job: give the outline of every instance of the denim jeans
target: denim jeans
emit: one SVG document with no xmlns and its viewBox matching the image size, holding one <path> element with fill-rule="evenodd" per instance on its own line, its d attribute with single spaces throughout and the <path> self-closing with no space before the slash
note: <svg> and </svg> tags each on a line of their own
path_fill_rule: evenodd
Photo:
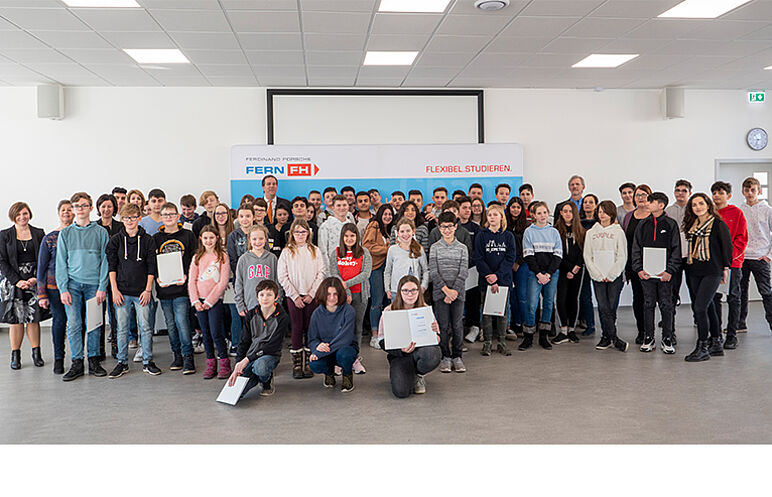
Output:
<svg viewBox="0 0 772 497">
<path fill-rule="evenodd" d="M 232 347 L 237 347 L 239 343 L 242 330 L 242 317 L 239 315 L 238 310 L 235 304 L 227 304 L 228 310 L 231 318 L 230 323 L 230 329 L 231 343 Z"/>
<path fill-rule="evenodd" d="M 514 272 L 513 277 L 514 287 L 510 294 L 510 303 L 511 317 L 510 322 L 515 325 L 523 325 L 528 307 L 528 288 L 529 270 L 527 264 L 524 263 Z"/>
<path fill-rule="evenodd" d="M 256 377 L 263 383 L 267 383 L 276 367 L 278 366 L 280 358 L 276 356 L 268 355 L 264 355 L 250 362 L 244 370 L 243 376 Z M 249 381 L 247 387 L 242 393 L 242 395 L 246 394 L 251 389 Z"/>
<path fill-rule="evenodd" d="M 116 305 L 116 312 L 118 324 L 118 349 L 117 360 L 123 363 L 127 363 L 128 359 L 128 347 L 131 312 L 132 308 L 137 316 L 141 340 L 143 363 L 146 364 L 152 360 L 152 330 L 150 321 L 151 305 L 141 306 L 139 297 L 123 295 L 123 305 Z"/>
<path fill-rule="evenodd" d="M 623 280 L 621 275 L 611 282 L 603 282 L 593 281 L 593 284 L 598 305 L 598 309 L 601 327 L 603 336 L 608 338 L 612 341 L 617 338 L 617 333 L 616 322 L 620 296 L 623 286 Z"/>
<path fill-rule="evenodd" d="M 371 331 L 377 331 L 384 306 L 385 293 L 384 280 L 384 274 L 385 264 L 380 267 L 380 268 L 372 270 L 370 277 L 371 306 L 369 313 L 370 315 Z"/>
<path fill-rule="evenodd" d="M 527 313 L 524 320 L 524 326 L 533 327 L 536 325 L 536 313 L 539 303 L 540 295 L 542 298 L 542 311 L 540 317 L 540 323 L 550 323 L 551 321 L 559 276 L 559 270 L 550 276 L 550 280 L 546 285 L 542 285 L 538 282 L 536 274 L 529 270 L 528 289 L 528 304 Z"/>
<path fill-rule="evenodd" d="M 643 292 L 643 304 L 644 336 L 654 337 L 655 333 L 655 308 L 659 305 L 663 329 L 662 334 L 662 338 L 671 338 L 674 330 L 673 306 L 672 293 L 672 285 L 670 281 L 665 282 L 655 278 L 651 278 L 647 280 L 640 280 Z"/>
<path fill-rule="evenodd" d="M 65 306 L 61 303 L 59 290 L 46 289 L 52 314 L 52 322 L 51 326 L 54 355 L 54 359 L 64 359 L 65 347 L 65 340 L 67 321 L 67 316 Z"/>
<path fill-rule="evenodd" d="M 740 283 L 742 276 L 742 268 L 729 268 L 729 285 L 727 298 L 728 310 L 727 335 L 735 335 L 738 327 L 740 312 L 740 304 L 741 300 Z M 717 315 L 719 330 L 722 326 L 722 294 L 717 292 L 713 298 L 715 310 Z"/>
<path fill-rule="evenodd" d="M 171 299 L 161 299 L 160 303 L 165 320 L 171 348 L 173 352 L 180 353 L 184 356 L 193 355 L 193 350 L 191 336 L 190 323 L 188 318 L 188 314 L 190 306 L 190 299 L 184 296 Z"/>
<path fill-rule="evenodd" d="M 440 362 L 442 354 L 438 345 L 416 348 L 411 354 L 393 355 L 388 353 L 390 383 L 393 395 L 398 398 L 405 398 L 413 393 L 416 378 L 416 374 L 423 376 L 436 369 Z"/>
<path fill-rule="evenodd" d="M 691 282 L 691 288 L 693 292 L 692 299 L 692 307 L 695 319 L 697 323 L 699 340 L 707 340 L 709 335 L 715 337 L 719 337 L 721 332 L 719 326 L 718 317 L 714 303 L 713 298 L 723 276 L 695 276 L 687 269 L 687 277 Z"/>
<path fill-rule="evenodd" d="M 67 315 L 67 334 L 70 345 L 72 360 L 82 360 L 84 356 L 83 330 L 86 325 L 85 320 L 85 315 L 86 301 L 92 298 L 94 298 L 98 289 L 98 285 L 78 283 L 71 280 L 69 284 L 69 291 L 72 300 L 71 305 L 64 307 Z M 98 326 L 86 331 L 87 353 L 89 358 L 100 356 L 100 337 L 99 328 Z"/>
<path fill-rule="evenodd" d="M 216 304 L 209 309 L 204 311 L 197 311 L 198 320 L 201 327 L 203 341 L 207 359 L 215 359 L 215 348 L 216 346 L 217 356 L 221 359 L 229 358 L 223 334 L 223 319 L 224 305 L 220 299 Z"/>
<path fill-rule="evenodd" d="M 441 300 L 434 300 L 434 311 L 440 330 L 440 346 L 443 357 L 458 358 L 462 358 L 462 352 L 464 333 L 463 323 L 462 318 L 464 306 L 464 302 L 457 299 L 448 304 Z"/>
<path fill-rule="evenodd" d="M 740 324 L 745 325 L 748 312 L 748 300 L 749 278 L 752 273 L 756 282 L 757 288 L 762 298 L 765 312 L 765 317 L 771 329 L 772 327 L 772 288 L 770 285 L 770 264 L 762 260 L 745 259 L 742 268 L 741 291 L 741 303 L 739 321 Z"/>
<path fill-rule="evenodd" d="M 367 311 L 367 297 L 363 298 L 363 294 L 361 293 L 352 293 L 352 300 L 351 304 L 354 308 L 355 312 L 355 319 L 354 328 L 356 341 L 361 346 L 363 331 L 363 324 L 365 312 Z"/>
<path fill-rule="evenodd" d="M 329 354 L 314 361 L 309 361 L 310 370 L 318 374 L 333 374 L 335 365 L 340 366 L 344 375 L 349 375 L 353 374 L 353 364 L 358 355 L 357 351 L 352 345 L 346 345 Z M 316 353 L 312 349 L 311 354 Z"/>
</svg>

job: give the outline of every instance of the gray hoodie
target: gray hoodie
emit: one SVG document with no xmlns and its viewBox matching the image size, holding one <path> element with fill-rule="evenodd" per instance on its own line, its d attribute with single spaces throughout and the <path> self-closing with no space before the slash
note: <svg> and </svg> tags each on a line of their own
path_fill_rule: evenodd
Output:
<svg viewBox="0 0 772 497">
<path fill-rule="evenodd" d="M 263 254 L 259 258 L 251 251 L 245 252 L 238 260 L 236 271 L 235 290 L 235 301 L 238 312 L 245 312 L 255 308 L 259 305 L 256 293 L 256 287 L 263 280 L 268 279 L 278 283 L 278 275 L 277 270 L 278 260 L 276 256 L 268 250 L 264 250 Z M 281 285 L 280 287 L 280 295 L 276 297 L 281 298 Z"/>
</svg>

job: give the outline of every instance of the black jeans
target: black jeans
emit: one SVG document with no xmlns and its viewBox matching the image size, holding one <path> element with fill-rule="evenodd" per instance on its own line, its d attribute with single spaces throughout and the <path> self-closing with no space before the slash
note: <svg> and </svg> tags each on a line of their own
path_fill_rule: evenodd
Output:
<svg viewBox="0 0 772 497">
<path fill-rule="evenodd" d="M 752 273 L 756 282 L 757 288 L 762 297 L 766 320 L 772 329 L 772 288 L 770 285 L 770 264 L 762 260 L 752 260 L 746 259 L 743 264 L 742 268 L 741 291 L 741 305 L 740 310 L 739 323 L 745 325 L 748 312 L 748 300 L 749 278 Z"/>
<path fill-rule="evenodd" d="M 672 276 L 671 281 L 673 292 L 673 304 L 674 308 L 673 312 L 674 320 L 676 314 L 678 305 L 680 305 L 680 291 L 684 277 L 684 268 L 686 267 L 687 259 L 682 257 L 682 264 Z M 692 294 L 688 277 L 685 280 L 690 297 Z M 674 328 L 675 330 L 675 323 Z"/>
<path fill-rule="evenodd" d="M 427 346 L 418 348 L 409 354 L 396 355 L 389 353 L 387 357 L 390 367 L 389 371 L 391 387 L 393 394 L 398 398 L 405 398 L 413 393 L 416 378 L 416 374 L 425 375 L 432 371 L 439 365 L 442 355 L 439 346 Z"/>
<path fill-rule="evenodd" d="M 618 337 L 616 328 L 617 314 L 620 296 L 623 286 L 623 280 L 621 274 L 617 279 L 611 282 L 603 282 L 593 281 L 593 284 L 598 305 L 598 309 L 602 331 L 602 336 L 614 340 Z"/>
<path fill-rule="evenodd" d="M 740 284 L 742 273 L 742 268 L 730 268 L 729 277 L 729 292 L 727 296 L 728 310 L 727 335 L 735 335 L 738 327 L 740 312 L 740 303 L 741 299 Z M 714 296 L 714 306 L 717 314 L 719 330 L 722 328 L 722 294 L 717 292 Z"/>
<path fill-rule="evenodd" d="M 632 305 L 635 319 L 638 332 L 641 334 L 645 332 L 644 319 L 644 297 L 643 288 L 640 280 L 636 273 L 629 277 L 633 294 Z"/>
<path fill-rule="evenodd" d="M 570 279 L 566 278 L 567 272 L 560 271 L 557 286 L 556 307 L 561 326 L 565 326 L 574 329 L 579 307 L 579 295 L 581 287 L 580 283 L 582 274 L 581 271 Z M 590 277 L 585 274 L 585 279 Z"/>
<path fill-rule="evenodd" d="M 481 296 L 479 288 L 475 287 L 465 292 L 464 319 L 464 325 L 468 327 L 474 326 L 481 327 Z"/>
<path fill-rule="evenodd" d="M 462 316 L 463 312 L 464 302 L 457 299 L 448 305 L 442 300 L 434 300 L 434 311 L 440 330 L 440 346 L 443 357 L 458 358 L 462 358 L 463 337 L 464 339 Z M 452 342 L 452 353 L 451 350 L 451 340 Z"/>
<path fill-rule="evenodd" d="M 673 314 L 672 285 L 670 281 L 664 282 L 656 278 L 652 278 L 647 280 L 641 280 L 644 299 L 644 335 L 650 337 L 654 337 L 655 325 L 654 318 L 655 312 L 655 308 L 658 304 L 662 317 L 663 330 L 662 335 L 663 339 L 672 337 L 674 322 Z"/>
<path fill-rule="evenodd" d="M 718 316 L 713 298 L 722 279 L 722 275 L 714 276 L 698 276 L 692 275 L 687 269 L 687 278 L 691 281 L 692 297 L 692 306 L 694 317 L 698 327 L 698 336 L 699 340 L 707 340 L 709 335 L 717 338 L 721 333 Z"/>
</svg>

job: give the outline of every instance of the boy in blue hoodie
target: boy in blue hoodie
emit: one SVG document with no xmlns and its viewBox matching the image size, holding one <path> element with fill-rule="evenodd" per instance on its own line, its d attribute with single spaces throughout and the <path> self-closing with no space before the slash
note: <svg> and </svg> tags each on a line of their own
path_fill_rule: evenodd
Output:
<svg viewBox="0 0 772 497">
<path fill-rule="evenodd" d="M 309 367 L 315 374 L 325 373 L 324 386 L 330 388 L 335 387 L 334 366 L 338 366 L 342 369 L 343 377 L 342 392 L 348 392 L 354 389 L 353 378 L 353 364 L 359 353 L 357 340 L 354 333 L 355 311 L 353 307 L 347 303 L 347 296 L 341 280 L 336 277 L 328 277 L 321 283 L 316 295 L 316 300 L 319 305 L 311 316 L 308 333 L 308 343 L 311 353 L 309 360 Z"/>
<path fill-rule="evenodd" d="M 60 293 L 61 302 L 65 305 L 67 317 L 67 334 L 71 350 L 72 364 L 70 370 L 62 377 L 63 381 L 71 381 L 84 375 L 83 352 L 83 332 L 87 301 L 95 297 L 99 306 L 107 300 L 108 266 L 105 252 L 108 241 L 108 232 L 95 222 L 90 222 L 90 213 L 93 209 L 93 200 L 86 192 L 77 192 L 70 198 L 75 214 L 75 222 L 61 231 L 58 240 L 56 262 L 56 280 Z M 89 374 L 100 377 L 106 376 L 107 372 L 99 365 L 100 341 L 99 326 L 86 330 L 89 365 Z"/>
</svg>

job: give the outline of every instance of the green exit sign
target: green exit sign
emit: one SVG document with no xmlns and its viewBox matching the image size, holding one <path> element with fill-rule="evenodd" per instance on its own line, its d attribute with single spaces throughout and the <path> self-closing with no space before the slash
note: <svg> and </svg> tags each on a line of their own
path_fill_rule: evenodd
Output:
<svg viewBox="0 0 772 497">
<path fill-rule="evenodd" d="M 751 103 L 760 102 L 764 102 L 765 98 L 765 92 L 749 92 L 749 100 Z"/>
</svg>

